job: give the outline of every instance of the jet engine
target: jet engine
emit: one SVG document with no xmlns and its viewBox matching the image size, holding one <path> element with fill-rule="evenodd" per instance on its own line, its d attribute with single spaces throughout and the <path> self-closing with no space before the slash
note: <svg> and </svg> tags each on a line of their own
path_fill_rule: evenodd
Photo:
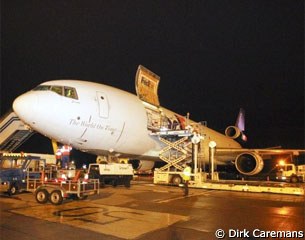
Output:
<svg viewBox="0 0 305 240">
<path fill-rule="evenodd" d="M 262 170 L 264 166 L 264 162 L 261 156 L 256 153 L 252 152 L 246 152 L 248 153 L 243 153 L 237 156 L 235 160 L 235 165 L 237 170 L 241 173 L 247 175 L 253 175 L 258 174 Z"/>
<path fill-rule="evenodd" d="M 141 160 L 133 159 L 131 160 L 129 160 L 128 163 L 132 164 L 133 169 L 139 171 L 148 171 L 152 169 L 154 167 L 155 163 L 154 161 Z"/>
<path fill-rule="evenodd" d="M 227 127 L 225 131 L 225 135 L 233 139 L 235 139 L 241 136 L 242 134 L 242 133 L 238 127 L 234 126 L 230 126 L 228 127 Z"/>
<path fill-rule="evenodd" d="M 246 136 L 238 127 L 234 126 L 230 126 L 226 128 L 225 133 L 226 136 L 233 139 L 238 139 L 243 141 L 244 142 L 248 141 Z"/>
</svg>

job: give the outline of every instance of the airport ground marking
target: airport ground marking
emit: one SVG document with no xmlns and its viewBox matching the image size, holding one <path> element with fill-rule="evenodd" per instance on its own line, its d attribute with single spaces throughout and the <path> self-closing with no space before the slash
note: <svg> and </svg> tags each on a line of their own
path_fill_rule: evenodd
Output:
<svg viewBox="0 0 305 240">
<path fill-rule="evenodd" d="M 185 221 L 189 220 L 189 216 L 178 215 L 176 214 L 164 213 L 128 208 L 105 205 L 97 204 L 86 201 L 79 202 L 70 202 L 59 206 L 55 206 L 50 204 L 41 205 L 37 205 L 33 207 L 29 207 L 10 210 L 11 212 L 39 219 L 57 223 L 69 225 L 73 227 L 81 228 L 107 235 L 111 235 L 125 239 L 133 239 L 145 234 L 162 228 L 167 227 L 180 221 Z M 123 231 L 123 229 L 132 229 L 132 231 Z"/>
<path fill-rule="evenodd" d="M 204 196 L 204 195 L 206 196 L 210 194 L 212 192 L 218 191 L 216 190 L 210 190 L 212 191 L 203 192 L 205 193 L 194 194 L 190 194 L 187 196 L 181 196 L 167 199 L 163 200 L 157 200 L 153 202 L 158 203 L 167 203 L 169 202 L 183 199 L 188 198 L 200 196 Z"/>
</svg>

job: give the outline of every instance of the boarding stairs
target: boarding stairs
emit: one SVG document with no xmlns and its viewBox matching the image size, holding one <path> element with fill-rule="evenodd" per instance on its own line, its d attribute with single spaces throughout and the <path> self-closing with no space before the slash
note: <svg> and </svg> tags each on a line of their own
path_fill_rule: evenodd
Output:
<svg viewBox="0 0 305 240">
<path fill-rule="evenodd" d="M 15 150 L 22 144 L 32 136 L 34 132 L 27 127 L 19 118 L 14 111 L 10 111 L 0 119 L 0 151 L 5 152 L 12 152 Z"/>
</svg>

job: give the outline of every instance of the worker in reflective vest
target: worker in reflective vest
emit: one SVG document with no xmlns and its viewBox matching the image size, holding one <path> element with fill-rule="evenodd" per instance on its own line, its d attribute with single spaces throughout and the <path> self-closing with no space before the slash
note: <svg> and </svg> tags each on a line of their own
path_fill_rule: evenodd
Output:
<svg viewBox="0 0 305 240">
<path fill-rule="evenodd" d="M 58 148 L 55 154 L 56 158 L 56 165 L 62 166 L 60 165 L 62 165 L 61 160 L 62 162 L 62 154 L 61 149 Z"/>
<path fill-rule="evenodd" d="M 188 187 L 189 181 L 191 177 L 191 172 L 192 170 L 189 163 L 187 163 L 186 166 L 183 171 L 184 188 L 184 196 L 187 196 L 189 194 L 189 190 Z"/>
<path fill-rule="evenodd" d="M 62 168 L 68 168 L 70 157 L 70 152 L 72 149 L 70 146 L 66 145 L 65 145 L 61 148 L 62 158 Z"/>
</svg>

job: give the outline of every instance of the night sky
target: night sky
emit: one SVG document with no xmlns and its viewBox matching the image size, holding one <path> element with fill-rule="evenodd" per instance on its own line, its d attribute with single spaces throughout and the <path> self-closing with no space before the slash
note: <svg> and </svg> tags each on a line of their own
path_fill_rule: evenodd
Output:
<svg viewBox="0 0 305 240">
<path fill-rule="evenodd" d="M 45 81 L 55 79 L 80 79 L 102 83 L 135 93 L 134 78 L 138 65 L 142 64 L 160 76 L 159 95 L 161 105 L 183 115 L 190 111 L 191 119 L 198 121 L 207 120 L 208 126 L 222 132 L 229 125 L 234 125 L 239 108 L 243 107 L 246 112 L 246 133 L 249 147 L 271 147 L 280 145 L 286 148 L 304 148 L 304 1 L 237 1 L 233 0 L 181 1 L 114 1 L 90 0 L 76 1 L 72 0 L 30 1 L 2 0 L 1 5 L 1 95 L 0 115 L 5 114 L 11 107 L 13 100 L 19 95 Z"/>
</svg>

